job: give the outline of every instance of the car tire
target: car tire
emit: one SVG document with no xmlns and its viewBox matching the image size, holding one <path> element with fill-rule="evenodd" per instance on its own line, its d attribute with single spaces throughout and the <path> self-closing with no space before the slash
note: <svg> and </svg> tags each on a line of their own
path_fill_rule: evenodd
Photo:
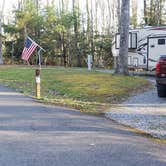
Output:
<svg viewBox="0 0 166 166">
<path fill-rule="evenodd" d="M 157 84 L 157 92 L 159 97 L 166 97 L 166 86 L 165 85 Z"/>
</svg>

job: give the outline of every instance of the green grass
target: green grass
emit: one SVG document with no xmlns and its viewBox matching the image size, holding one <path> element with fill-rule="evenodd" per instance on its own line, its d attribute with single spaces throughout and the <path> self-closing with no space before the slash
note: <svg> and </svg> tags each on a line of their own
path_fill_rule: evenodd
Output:
<svg viewBox="0 0 166 166">
<path fill-rule="evenodd" d="M 85 69 L 61 68 L 43 68 L 41 71 L 41 100 L 45 102 L 53 103 L 57 105 L 66 106 L 78 109 L 85 112 L 98 113 L 102 113 L 113 104 L 123 100 L 127 97 L 136 92 L 141 91 L 150 86 L 149 82 L 143 78 L 131 76 L 124 76 L 95 72 L 89 72 Z M 0 66 L 0 82 L 2 82 L 13 88 L 17 89 L 27 95 L 35 97 L 35 80 L 34 82 L 35 74 L 35 68 L 24 67 Z"/>
</svg>

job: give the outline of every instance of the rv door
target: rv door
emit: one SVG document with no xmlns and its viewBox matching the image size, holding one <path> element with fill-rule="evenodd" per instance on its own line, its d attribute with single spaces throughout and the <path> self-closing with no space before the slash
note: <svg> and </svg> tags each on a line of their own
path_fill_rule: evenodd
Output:
<svg viewBox="0 0 166 166">
<path fill-rule="evenodd" d="M 148 69 L 151 70 L 155 69 L 156 63 L 159 59 L 161 55 L 165 55 L 166 53 L 166 36 L 156 36 L 158 35 L 150 37 L 148 39 Z"/>
</svg>

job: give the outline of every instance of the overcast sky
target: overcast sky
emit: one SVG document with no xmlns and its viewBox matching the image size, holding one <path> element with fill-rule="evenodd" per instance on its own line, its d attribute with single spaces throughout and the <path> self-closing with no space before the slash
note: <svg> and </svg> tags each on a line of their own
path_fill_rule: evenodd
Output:
<svg viewBox="0 0 166 166">
<path fill-rule="evenodd" d="M 16 9 L 17 3 L 18 0 L 5 0 L 5 8 L 4 13 L 5 17 L 7 20 L 10 19 L 12 12 L 11 14 L 11 10 L 13 10 L 14 6 Z M 138 17 L 141 18 L 141 12 L 142 14 L 141 10 L 143 5 L 144 4 L 140 3 L 144 1 L 140 0 L 142 1 L 138 0 L 139 3 L 138 4 L 139 6 Z M 2 9 L 2 1 L 4 0 L 0 0 L 0 6 Z M 43 4 L 47 2 L 47 0 L 41 0 Z M 87 1 L 83 0 L 80 0 L 80 2 L 84 3 Z M 104 2 L 106 0 L 100 0 Z M 73 1 L 71 0 L 70 0 L 71 2 Z M 83 6 L 85 5 L 80 5 Z M 116 0 L 112 0 L 114 1 Z"/>
<path fill-rule="evenodd" d="M 7 12 L 13 7 L 17 5 L 17 1 L 19 0 L 5 0 L 5 11 Z M 139 4 L 139 8 L 142 8 L 142 3 L 141 2 L 143 1 L 139 1 L 138 6 Z M 84 3 L 86 1 L 84 0 L 80 0 L 80 2 Z M 2 7 L 2 1 L 4 0 L 0 0 L 0 4 Z M 48 0 L 41 0 L 42 2 L 43 3 L 47 1 Z M 106 0 L 102 0 L 100 1 L 104 1 Z M 73 0 L 69 0 L 71 1 Z M 113 1 L 114 1 L 115 0 L 113 0 Z"/>
</svg>

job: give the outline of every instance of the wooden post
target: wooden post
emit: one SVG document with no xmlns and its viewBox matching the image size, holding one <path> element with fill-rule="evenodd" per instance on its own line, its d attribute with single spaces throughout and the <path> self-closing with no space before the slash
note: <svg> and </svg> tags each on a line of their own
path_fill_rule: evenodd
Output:
<svg viewBox="0 0 166 166">
<path fill-rule="evenodd" d="M 40 96 L 40 88 L 41 90 L 40 85 L 40 69 L 36 69 L 35 73 L 36 77 L 36 96 L 39 100 Z"/>
</svg>

